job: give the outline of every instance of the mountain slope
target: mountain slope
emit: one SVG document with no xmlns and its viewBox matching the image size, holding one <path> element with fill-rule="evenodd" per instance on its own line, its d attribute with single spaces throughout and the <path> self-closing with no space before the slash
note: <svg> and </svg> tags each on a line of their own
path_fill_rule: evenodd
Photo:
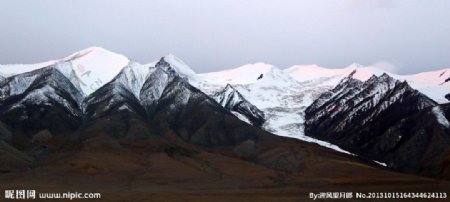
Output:
<svg viewBox="0 0 450 202">
<path fill-rule="evenodd" d="M 110 81 L 129 63 L 129 59 L 124 56 L 104 49 L 99 47 L 91 47 L 86 49 L 79 51 L 61 59 L 56 60 L 43 63 L 27 65 L 4 65 L 0 66 L 0 74 L 11 76 L 31 71 L 50 66 L 62 67 L 67 70 L 59 70 L 72 81 L 76 81 L 75 86 L 79 85 L 84 95 L 88 95 Z"/>
<path fill-rule="evenodd" d="M 408 82 L 412 87 L 418 90 L 434 100 L 439 103 L 445 103 L 449 101 L 445 97 L 446 94 L 449 93 L 450 86 L 450 82 L 448 82 L 450 77 L 450 69 L 446 68 L 448 69 L 444 69 L 436 71 L 424 72 L 411 75 L 399 75 L 393 76 L 400 80 L 404 80 Z"/>
<path fill-rule="evenodd" d="M 9 125 L 14 132 L 23 132 L 27 136 L 31 136 L 40 130 L 47 129 L 53 132 L 58 133 L 72 131 L 81 125 L 82 116 L 82 112 L 79 104 L 82 100 L 82 94 L 60 71 L 52 67 L 47 67 L 30 72 L 9 77 L 0 83 L 0 120 Z"/>
<path fill-rule="evenodd" d="M 301 82 L 297 81 L 278 68 L 264 63 L 258 63 L 241 66 L 237 68 L 212 73 L 200 74 L 200 76 L 203 80 L 199 87 L 204 92 L 213 97 L 225 89 L 228 81 L 235 88 L 243 98 L 263 112 L 265 116 L 265 121 L 262 127 L 266 130 L 278 135 L 291 137 L 319 144 L 342 152 L 346 152 L 331 144 L 305 136 L 303 131 L 304 111 L 320 94 L 334 87 L 327 84 L 323 81 L 318 80 L 313 82 Z"/>
<path fill-rule="evenodd" d="M 386 74 L 379 76 L 373 76 L 364 83 L 352 78 L 352 74 L 347 77 L 334 89 L 321 95 L 306 111 L 306 124 L 305 131 L 306 135 L 333 143 L 345 149 L 368 159 L 375 160 L 385 163 L 390 167 L 405 172 L 422 173 L 433 176 L 437 173 L 426 173 L 437 169 L 436 162 L 440 162 L 450 145 L 449 130 L 439 124 L 432 112 L 438 104 L 421 93 L 410 87 L 407 83 L 396 80 Z"/>
<path fill-rule="evenodd" d="M 139 97 L 140 99 L 140 92 L 147 76 L 152 70 L 137 63 L 133 62 L 124 67 L 121 71 L 114 79 L 91 94 L 84 100 L 85 113 L 88 118 L 97 118 L 109 113 L 112 111 L 128 110 L 141 115 L 141 116 L 145 116 L 145 111 L 140 104 Z"/>
<path fill-rule="evenodd" d="M 213 98 L 226 109 L 231 111 L 237 113 L 237 116 L 245 116 L 239 119 L 247 120 L 247 122 L 252 124 L 256 126 L 262 126 L 265 120 L 264 117 L 264 113 L 255 106 L 246 100 L 238 91 L 228 84 L 223 90 L 214 94 Z"/>
<path fill-rule="evenodd" d="M 167 123 L 182 139 L 201 146 L 226 146 L 233 145 L 238 146 L 246 141 L 250 141 L 248 150 L 252 151 L 257 148 L 254 142 L 256 139 L 256 133 L 250 125 L 246 125 L 208 96 L 199 90 L 193 87 L 177 76 L 170 82 L 164 90 L 155 111 L 151 116 L 155 119 Z"/>
<path fill-rule="evenodd" d="M 167 67 L 165 63 L 160 62 L 155 66 L 156 70 L 149 75 L 143 86 L 140 99 L 143 106 L 146 110 L 149 118 L 152 122 L 156 122 L 159 130 L 168 131 L 172 131 L 178 136 L 184 140 L 202 146 L 211 146 L 237 144 L 248 139 L 255 138 L 255 133 L 238 133 L 234 130 L 243 130 L 241 128 L 251 128 L 251 126 L 245 126 L 227 110 L 221 106 L 211 98 L 193 86 L 184 78 L 170 72 L 166 72 L 163 68 Z M 231 125 L 241 125 L 237 128 Z"/>
<path fill-rule="evenodd" d="M 282 73 L 280 69 L 267 64 L 257 63 L 219 72 L 205 74 L 199 75 L 204 79 L 205 83 L 199 88 L 208 93 L 212 98 L 216 94 L 226 89 L 227 82 L 232 85 L 235 90 L 237 90 L 242 97 L 259 109 L 263 111 L 266 117 L 266 121 L 263 126 L 267 130 L 279 135 L 290 136 L 296 136 L 300 129 L 297 125 L 301 120 L 301 116 L 295 113 L 291 113 L 293 108 L 301 108 L 303 103 L 296 101 L 302 99 L 300 94 L 305 88 L 305 86 Z"/>
<path fill-rule="evenodd" d="M 57 60 L 51 60 L 53 61 L 41 62 L 43 63 L 29 64 L 9 64 L 3 65 L 5 64 L 0 64 L 0 74 L 1 74 L 5 77 L 7 77 L 15 75 L 33 71 L 41 68 L 53 65 L 57 63 Z"/>
<path fill-rule="evenodd" d="M 177 57 L 173 55 L 169 55 L 160 59 L 154 66 L 160 69 L 155 75 L 150 75 L 149 84 L 145 84 L 145 87 L 142 89 L 150 89 L 142 94 L 148 98 L 146 102 L 150 102 L 161 95 L 164 88 L 172 79 L 178 76 L 194 87 L 201 88 L 204 93 L 206 88 L 201 87 L 209 86 L 202 78 L 195 74 L 193 70 Z M 228 106 L 222 105 L 227 109 L 242 120 L 260 127 L 264 121 L 264 116 L 262 112 L 242 97 L 236 89 L 233 90 L 239 95 L 234 98 L 242 99 L 233 104 L 233 106 Z M 208 95 L 222 104 L 226 104 L 219 101 L 218 99 L 220 92 L 215 92 L 215 93 Z M 148 88 L 154 85 L 159 86 L 156 89 L 152 88 Z M 151 103 L 144 103 L 144 105 L 148 105 Z M 208 90 L 212 90 L 209 87 Z"/>
</svg>

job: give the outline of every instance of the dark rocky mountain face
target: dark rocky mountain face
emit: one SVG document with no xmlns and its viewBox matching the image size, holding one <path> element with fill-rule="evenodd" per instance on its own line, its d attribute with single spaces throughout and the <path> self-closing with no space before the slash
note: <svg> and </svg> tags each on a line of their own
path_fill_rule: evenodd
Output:
<svg viewBox="0 0 450 202">
<path fill-rule="evenodd" d="M 449 100 L 450 102 L 450 93 L 446 95 L 445 98 Z"/>
<path fill-rule="evenodd" d="M 168 86 L 161 98 L 158 104 L 156 112 L 152 117 L 156 120 L 166 122 L 174 129 L 181 138 L 194 144 L 208 147 L 227 146 L 239 147 L 243 143 L 248 143 L 242 147 L 251 152 L 257 149 L 257 130 L 251 126 L 241 121 L 206 95 L 188 84 L 179 78 L 175 78 Z"/>
<path fill-rule="evenodd" d="M 82 99 L 82 95 L 78 89 L 59 71 L 51 66 L 38 70 L 10 77 L 0 82 L 0 120 L 9 126 L 12 132 L 23 135 L 15 135 L 14 138 L 22 138 L 29 139 L 38 132 L 42 130 L 48 130 L 53 134 L 70 132 L 77 129 L 82 123 L 82 113 L 80 105 Z"/>
<path fill-rule="evenodd" d="M 434 176 L 439 176 L 440 163 L 443 159 L 450 145 L 450 136 L 449 129 L 439 123 L 433 110 L 439 108 L 438 104 L 424 95 L 413 89 L 405 82 L 397 81 L 385 74 L 379 77 L 374 76 L 364 83 L 352 79 L 351 75 L 343 80 L 336 88 L 324 94 L 306 110 L 306 123 L 305 131 L 306 135 L 333 143 L 364 158 L 375 160 L 386 163 L 390 167 L 401 171 Z"/>
<path fill-rule="evenodd" d="M 228 84 L 224 89 L 214 94 L 213 98 L 226 109 L 230 110 L 229 111 L 237 113 L 243 116 L 247 119 L 249 123 L 253 124 L 255 126 L 261 127 L 265 121 L 265 116 L 263 112 L 244 98 L 235 88 Z"/>
<path fill-rule="evenodd" d="M 156 70 L 151 74 L 148 77 L 144 83 L 141 90 L 140 95 L 140 101 L 142 105 L 146 110 L 148 114 L 153 114 L 156 109 L 158 103 L 166 88 L 173 79 L 176 76 L 169 76 L 164 70 L 160 68 L 156 68 Z"/>
<path fill-rule="evenodd" d="M 138 114 L 145 117 L 145 111 L 140 104 L 138 99 L 125 87 L 121 83 L 114 81 L 112 81 L 99 89 L 95 92 L 86 98 L 84 102 L 85 108 L 85 114 L 88 119 L 93 119 L 101 117 L 107 114 L 117 112 L 123 110 L 128 110 Z"/>
<path fill-rule="evenodd" d="M 450 103 L 446 103 L 446 104 L 441 105 L 441 109 L 442 109 L 446 117 L 449 117 L 450 115 Z"/>
<path fill-rule="evenodd" d="M 167 73 L 163 70 L 158 68 L 148 78 L 144 84 L 141 93 L 141 102 L 145 109 L 151 122 L 158 126 L 159 130 L 168 131 L 172 131 L 184 140 L 198 145 L 210 147 L 215 146 L 225 146 L 236 145 L 247 140 L 254 141 L 256 137 L 256 132 L 251 128 L 253 127 L 242 122 L 212 99 L 202 92 L 189 84 L 186 80 L 172 74 Z"/>
<path fill-rule="evenodd" d="M 138 116 L 146 117 L 145 109 L 141 106 L 140 102 L 137 96 L 140 88 L 139 79 L 136 74 L 133 70 L 133 66 L 129 65 L 122 70 L 112 81 L 103 86 L 93 93 L 84 99 L 84 106 L 85 110 L 84 112 L 87 119 L 94 119 L 112 113 L 124 110 L 127 110 L 137 114 Z"/>
</svg>

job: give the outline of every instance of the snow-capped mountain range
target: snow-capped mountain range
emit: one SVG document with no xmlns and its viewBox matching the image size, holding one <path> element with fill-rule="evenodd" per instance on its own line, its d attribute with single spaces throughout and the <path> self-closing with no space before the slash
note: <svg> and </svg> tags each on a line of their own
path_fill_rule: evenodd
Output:
<svg viewBox="0 0 450 202">
<path fill-rule="evenodd" d="M 309 136 L 333 143 L 361 157 L 382 162 L 392 169 L 415 173 L 422 172 L 426 175 L 430 175 L 434 172 L 439 173 L 445 163 L 445 157 L 450 145 L 450 128 L 448 122 L 449 112 L 449 104 L 440 105 L 419 91 L 414 89 L 405 81 L 399 81 L 385 73 L 379 76 L 374 75 L 364 82 L 353 78 L 355 71 L 345 78 L 333 89 L 324 93 L 306 109 L 305 134 Z"/>
<path fill-rule="evenodd" d="M 350 75 L 355 79 L 362 82 L 370 79 L 373 75 L 380 76 L 385 73 L 396 79 L 403 81 L 407 81 L 410 85 L 439 103 L 445 103 L 449 101 L 444 96 L 450 92 L 450 82 L 447 80 L 450 75 L 450 69 L 445 69 L 437 71 L 421 73 L 412 75 L 398 75 L 380 70 L 375 67 L 365 67 L 355 63 L 345 68 L 337 69 L 332 69 L 320 67 L 316 65 L 298 65 L 282 70 L 269 64 L 259 63 L 241 66 L 233 69 L 216 72 L 201 74 L 200 75 L 204 83 L 198 87 L 211 95 L 229 83 L 242 94 L 246 99 L 264 112 L 266 116 L 266 121 L 263 127 L 267 130 L 275 134 L 284 136 L 293 137 L 306 141 L 319 143 L 319 144 L 339 150 L 339 148 L 324 142 L 305 136 L 304 130 L 305 114 L 305 109 L 313 103 L 322 94 L 332 89 L 341 82 L 341 80 Z"/>
<path fill-rule="evenodd" d="M 332 69 L 320 67 L 316 65 L 298 65 L 285 69 L 281 69 L 269 64 L 260 63 L 250 64 L 235 68 L 216 72 L 197 74 L 180 59 L 171 54 L 148 64 L 141 64 L 131 60 L 124 56 L 98 47 L 92 47 L 75 53 L 64 58 L 37 64 L 25 65 L 0 65 L 0 85 L 1 89 L 0 99 L 9 96 L 22 94 L 34 84 L 39 75 L 35 71 L 44 68 L 54 68 L 64 75 L 81 94 L 72 96 L 79 103 L 81 110 L 89 110 L 92 116 L 98 115 L 98 103 L 107 102 L 105 110 L 115 106 L 119 103 L 128 103 L 120 108 L 135 108 L 139 104 L 145 107 L 151 107 L 151 100 L 158 100 L 171 81 L 171 76 L 178 76 L 191 85 L 208 95 L 243 121 L 257 125 L 277 135 L 292 137 L 340 150 L 334 145 L 306 136 L 304 132 L 305 116 L 305 110 L 324 93 L 330 91 L 349 75 L 353 78 L 362 82 L 370 79 L 373 75 L 380 76 L 385 73 L 395 79 L 406 82 L 413 88 L 418 90 L 438 103 L 445 103 L 449 101 L 444 97 L 450 93 L 450 69 L 420 73 L 412 75 L 398 75 L 383 71 L 374 67 L 366 67 L 356 64 L 340 69 Z M 113 93 L 109 97 L 107 92 L 117 92 L 122 92 L 119 97 Z M 179 96 L 179 102 L 187 101 Z M 46 94 L 40 89 L 41 94 Z M 149 80 L 153 81 L 146 84 Z"/>
<path fill-rule="evenodd" d="M 423 72 L 410 75 L 402 75 L 396 74 L 382 70 L 376 67 L 370 66 L 365 67 L 358 64 L 353 64 L 345 68 L 339 69 L 340 68 L 331 69 L 320 67 L 316 65 L 297 65 L 284 70 L 287 73 L 297 80 L 302 81 L 315 80 L 320 78 L 329 80 L 329 84 L 333 86 L 340 82 L 340 80 L 356 70 L 357 70 L 352 77 L 362 81 L 368 80 L 373 75 L 379 76 L 385 73 L 394 78 L 401 81 L 407 81 L 409 85 L 425 94 L 434 100 L 439 103 L 445 103 L 450 101 L 444 97 L 450 92 L 450 68 L 427 72 Z"/>
</svg>

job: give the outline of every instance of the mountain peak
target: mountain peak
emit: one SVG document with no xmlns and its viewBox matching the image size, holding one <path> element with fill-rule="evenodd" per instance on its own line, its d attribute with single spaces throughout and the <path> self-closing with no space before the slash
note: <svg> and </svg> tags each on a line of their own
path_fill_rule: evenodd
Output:
<svg viewBox="0 0 450 202">
<path fill-rule="evenodd" d="M 52 66 L 60 70 L 73 81 L 80 84 L 80 88 L 85 95 L 89 95 L 100 87 L 112 80 L 130 61 L 128 58 L 120 54 L 115 53 L 100 47 L 90 47 L 71 54 L 68 56 L 61 59 L 49 61 L 44 63 L 21 65 L 1 65 L 1 72 L 8 76 L 11 76 L 28 72 L 45 67 Z"/>
<path fill-rule="evenodd" d="M 112 80 L 118 75 L 120 71 L 130 63 L 129 59 L 123 55 L 115 53 L 100 47 L 91 47 L 78 51 L 58 61 L 56 65 L 69 65 L 72 70 L 76 76 L 76 78 L 80 84 L 81 89 L 86 96 L 90 94 L 99 88 Z"/>
<path fill-rule="evenodd" d="M 252 63 L 241 66 L 235 69 L 248 70 L 260 71 L 264 73 L 268 72 L 274 68 L 276 68 L 273 65 L 262 62 L 258 62 L 256 63 Z"/>
<path fill-rule="evenodd" d="M 126 58 L 125 56 L 108 50 L 101 47 L 92 46 L 94 47 L 89 47 L 78 51 L 69 55 L 70 56 L 65 57 L 58 61 L 63 62 L 80 58 L 86 56 L 91 56 L 112 57 L 117 57 Z"/>
<path fill-rule="evenodd" d="M 182 63 L 184 63 L 181 59 L 174 54 L 173 53 L 169 53 L 166 55 L 162 57 L 165 58 L 169 60 L 176 60 Z"/>
<path fill-rule="evenodd" d="M 355 62 L 346 67 L 347 68 L 355 69 L 362 68 L 365 66 L 363 65 Z"/>
<path fill-rule="evenodd" d="M 186 79 L 190 81 L 194 81 L 194 82 L 199 80 L 197 74 L 186 64 L 180 59 L 174 55 L 172 54 L 168 54 L 160 59 L 156 64 L 155 67 L 159 67 L 168 72 L 172 72 L 175 73 L 182 78 Z"/>
<path fill-rule="evenodd" d="M 93 47 L 89 47 L 78 51 L 76 52 L 82 53 L 97 52 L 112 52 L 104 48 L 96 46 L 91 46 Z"/>
<path fill-rule="evenodd" d="M 233 86 L 231 84 L 227 84 L 225 88 L 225 89 L 230 90 L 235 90 Z"/>
<path fill-rule="evenodd" d="M 379 77 L 382 78 L 389 79 L 393 79 L 390 75 L 385 72 Z"/>
<path fill-rule="evenodd" d="M 398 81 L 392 77 L 388 74 L 384 72 L 380 75 L 373 74 L 368 80 L 370 82 L 391 82 Z"/>
<path fill-rule="evenodd" d="M 254 67 L 258 67 L 262 68 L 261 67 L 271 68 L 275 67 L 273 65 L 263 62 L 255 62 L 257 63 L 250 64 L 248 65 L 253 65 Z"/>
</svg>

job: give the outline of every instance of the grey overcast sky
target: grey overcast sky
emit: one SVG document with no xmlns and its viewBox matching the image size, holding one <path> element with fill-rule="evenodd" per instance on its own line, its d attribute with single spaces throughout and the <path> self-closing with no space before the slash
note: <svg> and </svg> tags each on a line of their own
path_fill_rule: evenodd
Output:
<svg viewBox="0 0 450 202">
<path fill-rule="evenodd" d="M 377 63 L 404 74 L 450 67 L 450 0 L 444 0 L 193 0 L 4 0 L 0 0 L 0 64 L 19 63 L 34 63 L 60 58 L 76 51 L 92 46 L 99 46 L 124 55 L 141 63 L 150 62 L 168 53 L 173 53 L 190 65 L 197 72 L 209 72 L 239 66 L 247 63 L 264 62 L 284 68 L 297 64 L 316 64 L 327 67 L 343 67 L 355 62 L 368 65 Z"/>
</svg>

